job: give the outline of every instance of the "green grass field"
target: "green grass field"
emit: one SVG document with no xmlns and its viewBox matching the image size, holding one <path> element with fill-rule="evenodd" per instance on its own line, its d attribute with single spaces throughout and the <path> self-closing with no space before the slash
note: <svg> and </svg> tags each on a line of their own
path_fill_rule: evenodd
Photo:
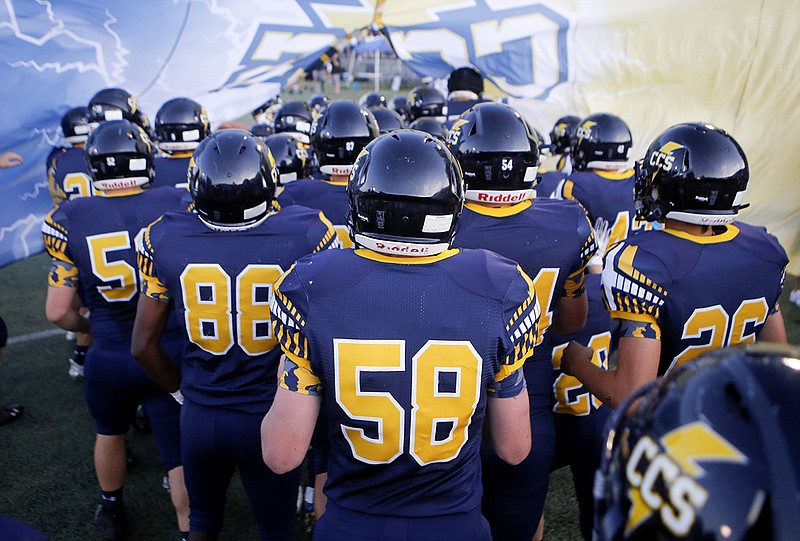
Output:
<svg viewBox="0 0 800 541">
<path fill-rule="evenodd" d="M 6 319 L 12 339 L 0 363 L 0 404 L 19 402 L 26 407 L 24 416 L 18 421 L 0 428 L 0 513 L 34 524 L 57 541 L 81 541 L 99 538 L 91 520 L 98 496 L 92 464 L 93 427 L 84 402 L 81 385 L 71 382 L 67 375 L 67 361 L 72 347 L 44 318 L 44 302 L 49 258 L 41 254 L 0 269 L 0 313 Z M 139 462 L 129 473 L 125 496 L 129 519 L 129 540 L 177 540 L 174 517 L 167 493 L 161 486 L 162 474 L 151 435 L 130 434 L 130 443 Z M 546 507 L 546 538 L 550 541 L 579 539 L 575 501 L 569 471 L 561 470 L 551 475 L 551 488 Z M 231 487 L 225 525 L 221 539 L 237 541 L 255 539 L 255 532 L 241 487 L 237 480 Z M 800 343 L 800 310 L 788 304 L 788 287 L 781 299 L 791 343 Z M 40 338 L 31 333 L 44 333 Z"/>
</svg>

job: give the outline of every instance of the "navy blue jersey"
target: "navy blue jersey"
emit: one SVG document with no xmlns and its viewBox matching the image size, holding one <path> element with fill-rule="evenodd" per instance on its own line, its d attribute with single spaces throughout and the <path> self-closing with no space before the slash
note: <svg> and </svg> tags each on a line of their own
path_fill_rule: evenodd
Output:
<svg viewBox="0 0 800 541">
<path fill-rule="evenodd" d="M 566 175 L 565 173 L 559 170 L 550 171 L 539 168 L 540 179 L 535 188 L 537 197 L 544 198 L 550 198 L 558 188 L 559 183 L 563 180 Z"/>
<path fill-rule="evenodd" d="M 281 207 L 296 205 L 301 205 L 322 211 L 325 216 L 333 224 L 342 247 L 351 248 L 353 244 L 349 236 L 349 231 L 347 227 L 347 218 L 349 211 L 349 201 L 346 188 L 348 182 L 335 182 L 323 179 L 310 178 L 297 180 L 287 184 L 277 197 L 277 201 Z"/>
<path fill-rule="evenodd" d="M 136 309 L 140 278 L 137 269 L 136 244 L 139 237 L 150 223 L 169 210 L 179 210 L 182 205 L 183 190 L 168 187 L 150 189 L 123 196 L 112 196 L 113 192 L 63 202 L 46 217 L 42 230 L 45 245 L 52 258 L 63 264 L 54 265 L 49 278 L 50 285 L 67 288 L 77 280 L 78 293 L 82 302 L 91 312 L 90 320 L 91 332 L 96 339 L 110 341 L 130 341 Z"/>
<path fill-rule="evenodd" d="M 762 227 L 738 223 L 721 227 L 714 236 L 695 236 L 675 230 L 643 232 L 610 249 L 606 257 L 606 265 L 602 277 L 604 299 L 612 316 L 630 323 L 631 335 L 656 338 L 661 340 L 661 356 L 658 374 L 663 375 L 670 369 L 696 357 L 711 349 L 755 341 L 768 316 L 776 310 L 788 261 L 786 253 L 777 240 Z"/>
<path fill-rule="evenodd" d="M 520 367 L 532 351 L 536 340 L 537 306 L 533 283 L 515 263 L 485 250 L 449 250 L 437 256 L 413 258 L 386 257 L 367 250 L 332 250 L 301 259 L 277 284 L 272 309 L 275 334 L 288 358 L 281 385 L 293 392 L 320 395 L 327 414 L 330 449 L 326 494 L 336 505 L 364 513 L 386 516 L 427 517 L 470 511 L 480 504 L 481 491 L 479 450 L 488 393 L 502 398 L 523 393 L 524 383 Z"/>
<path fill-rule="evenodd" d="M 609 358 L 616 351 L 619 337 L 617 330 L 618 324 L 612 320 L 603 301 L 601 290 L 601 274 L 588 274 L 585 280 L 586 292 L 588 299 L 588 311 L 586 323 L 581 330 L 563 335 L 551 334 L 552 353 L 552 365 L 557 375 L 553 385 L 554 399 L 553 412 L 561 414 L 579 416 L 590 415 L 599 409 L 603 403 L 588 391 L 578 379 L 560 372 L 561 357 L 569 342 L 574 340 L 580 344 L 594 349 L 592 362 L 607 371 Z"/>
<path fill-rule="evenodd" d="M 630 169 L 622 171 L 577 171 L 570 174 L 559 184 L 554 197 L 577 200 L 584 207 L 594 228 L 599 231 L 604 230 L 609 231 L 609 238 L 606 246 L 610 246 L 639 231 L 660 228 L 660 224 L 656 224 L 639 220 L 636 216 L 634 197 L 634 171 Z"/>
<path fill-rule="evenodd" d="M 55 205 L 65 200 L 94 195 L 94 190 L 92 184 L 92 174 L 86 154 L 82 148 L 70 147 L 71 148 L 57 147 L 51 151 L 46 161 L 48 180 L 48 187 Z"/>
<path fill-rule="evenodd" d="M 535 198 L 515 205 L 493 208 L 467 202 L 461 216 L 453 245 L 459 247 L 488 249 L 517 262 L 534 281 L 540 306 L 539 341 L 532 360 L 525 365 L 525 374 L 529 393 L 550 396 L 553 377 L 549 353 L 550 349 L 546 332 L 562 297 L 572 298 L 583 294 L 585 265 L 595 252 L 593 232 L 584 212 L 576 202 L 542 198 Z"/>
<path fill-rule="evenodd" d="M 176 186 L 183 187 L 188 185 L 187 173 L 191 155 L 183 157 L 163 156 L 158 156 L 153 159 L 155 172 L 153 182 L 154 186 Z"/>
<path fill-rule="evenodd" d="M 155 299 L 171 301 L 188 341 L 183 358 L 181 392 L 189 399 L 202 405 L 225 407 L 251 413 L 265 412 L 274 397 L 280 351 L 272 334 L 268 308 L 274 282 L 301 256 L 330 247 L 335 241 L 335 234 L 331 225 L 318 211 L 295 205 L 270 215 L 262 222 L 252 228 L 223 231 L 209 227 L 195 213 L 169 213 L 147 228 L 140 249 L 139 267 L 144 277 L 143 293 Z"/>
<path fill-rule="evenodd" d="M 491 100 L 480 98 L 476 100 L 448 100 L 447 107 L 447 114 L 446 119 L 444 122 L 445 127 L 449 130 L 461 114 L 465 112 L 474 106 L 481 103 L 490 102 Z"/>
</svg>

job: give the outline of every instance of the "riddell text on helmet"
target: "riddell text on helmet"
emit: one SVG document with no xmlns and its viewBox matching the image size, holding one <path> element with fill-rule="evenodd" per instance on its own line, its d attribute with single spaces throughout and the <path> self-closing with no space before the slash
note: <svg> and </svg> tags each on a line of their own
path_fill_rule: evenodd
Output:
<svg viewBox="0 0 800 541">
<path fill-rule="evenodd" d="M 400 253 L 417 254 L 423 254 L 430 253 L 429 247 L 425 246 L 412 246 L 404 244 L 400 245 L 391 244 L 387 244 L 380 242 L 376 242 L 376 249 Z"/>
<path fill-rule="evenodd" d="M 529 194 L 523 193 L 495 194 L 494 195 L 486 193 L 479 193 L 477 196 L 478 201 L 494 203 L 513 203 L 520 202 L 527 198 Z"/>
</svg>

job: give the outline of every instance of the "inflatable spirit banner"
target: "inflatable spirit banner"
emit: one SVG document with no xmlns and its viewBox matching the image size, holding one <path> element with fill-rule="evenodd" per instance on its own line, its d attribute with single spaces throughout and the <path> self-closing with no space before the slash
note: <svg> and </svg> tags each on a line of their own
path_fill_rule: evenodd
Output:
<svg viewBox="0 0 800 541">
<path fill-rule="evenodd" d="M 0 171 L 0 194 L 5 202 L 0 217 L 0 266 L 42 251 L 39 228 L 52 203 L 46 184 L 45 158 L 53 145 L 63 144 L 59 126 L 60 116 L 71 107 L 85 104 L 102 87 L 121 87 L 135 95 L 151 120 L 162 103 L 175 96 L 189 96 L 205 106 L 213 125 L 245 115 L 348 43 L 351 33 L 368 26 L 382 29 L 397 55 L 419 75 L 442 79 L 455 67 L 474 65 L 486 76 L 488 95 L 511 102 L 543 133 L 548 133 L 555 119 L 565 114 L 616 113 L 630 125 L 634 138 L 633 159 L 641 157 L 650 140 L 670 125 L 687 121 L 706 121 L 729 131 L 742 145 L 750 160 L 751 178 L 743 221 L 764 225 L 778 236 L 792 259 L 788 271 L 800 275 L 800 190 L 794 185 L 800 176 L 800 162 L 795 157 L 800 137 L 800 89 L 795 74 L 800 72 L 800 55 L 794 42 L 796 21 L 800 19 L 800 3 L 777 0 L 677 0 L 669 3 L 598 0 L 325 0 L 149 0 L 145 3 L 104 0 L 7 0 L 0 9 L 0 47 L 3 117 L 0 127 L 0 152 L 16 151 L 24 157 L 24 165 Z"/>
</svg>

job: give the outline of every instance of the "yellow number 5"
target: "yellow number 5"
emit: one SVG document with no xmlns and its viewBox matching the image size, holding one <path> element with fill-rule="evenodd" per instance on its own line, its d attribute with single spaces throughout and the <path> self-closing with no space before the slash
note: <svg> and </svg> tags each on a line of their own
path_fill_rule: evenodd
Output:
<svg viewBox="0 0 800 541">
<path fill-rule="evenodd" d="M 468 439 L 468 429 L 480 397 L 482 366 L 482 360 L 469 342 L 447 341 L 429 341 L 412 358 L 411 377 L 412 386 L 409 437 L 410 443 L 406 443 L 406 411 L 390 391 L 369 391 L 362 388 L 362 376 L 368 376 L 374 381 L 378 373 L 405 372 L 405 341 L 334 340 L 335 399 L 350 419 L 365 422 L 371 427 L 374 436 L 368 435 L 365 429 L 342 425 L 342 431 L 350 446 L 354 457 L 366 463 L 379 464 L 392 462 L 407 448 L 410 455 L 421 465 L 454 460 Z M 402 379 L 402 375 L 391 376 L 386 378 Z"/>
</svg>

